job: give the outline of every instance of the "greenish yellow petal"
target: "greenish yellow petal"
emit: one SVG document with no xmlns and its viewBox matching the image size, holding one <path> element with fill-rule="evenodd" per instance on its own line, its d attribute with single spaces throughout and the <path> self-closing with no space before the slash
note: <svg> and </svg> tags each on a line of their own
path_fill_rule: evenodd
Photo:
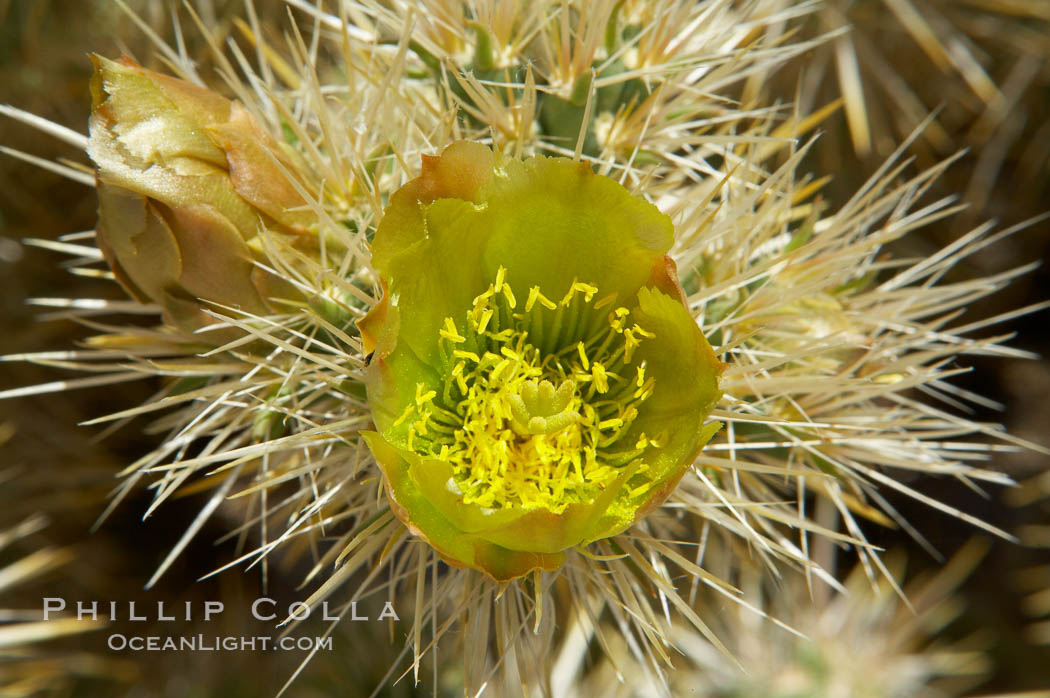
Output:
<svg viewBox="0 0 1050 698">
<path fill-rule="evenodd" d="M 564 558 L 562 553 L 545 554 L 510 550 L 465 533 L 444 516 L 416 489 L 409 485 L 409 465 L 405 458 L 377 432 L 361 432 L 386 477 L 388 495 L 395 514 L 416 534 L 424 538 L 452 565 L 478 568 L 498 581 L 504 581 L 523 576 L 536 569 L 553 570 L 560 566 Z"/>
<path fill-rule="evenodd" d="M 418 222 L 421 239 L 403 252 L 389 257 L 384 270 L 384 278 L 388 279 L 390 303 L 397 308 L 401 316 L 400 341 L 407 342 L 418 357 L 426 363 L 438 363 L 434 339 L 446 316 L 458 320 L 463 310 L 470 307 L 472 299 L 484 290 L 489 280 L 482 266 L 482 256 L 489 229 L 487 220 L 474 204 L 458 199 L 441 199 L 421 207 L 422 217 Z M 386 217 L 377 231 L 376 240 L 382 239 L 386 230 Z"/>
<path fill-rule="evenodd" d="M 483 258 L 486 273 L 493 276 L 500 265 L 505 266 L 509 277 L 526 289 L 536 285 L 550 298 L 562 298 L 575 280 L 596 285 L 601 296 L 617 293 L 621 304 L 629 299 L 647 280 L 655 263 L 662 259 L 673 243 L 673 227 L 669 218 L 644 199 L 631 195 L 616 181 L 595 174 L 588 164 L 557 158 L 536 157 L 524 162 L 509 159 L 499 165 L 496 175 L 482 193 L 488 223 L 492 228 Z"/>
<path fill-rule="evenodd" d="M 637 294 L 638 306 L 631 312 L 631 319 L 659 338 L 659 342 L 641 342 L 635 359 L 646 364 L 646 375 L 653 377 L 653 396 L 643 404 L 633 428 L 635 434 L 645 433 L 660 440 L 662 445 L 653 449 L 646 457 L 652 469 L 662 477 L 696 452 L 704 419 L 721 396 L 718 380 L 724 366 L 717 358 L 690 314 L 681 302 L 657 290 L 642 288 Z"/>
<path fill-rule="evenodd" d="M 414 246 L 426 238 L 423 208 L 438 199 L 447 198 L 475 202 L 479 191 L 491 178 L 497 155 L 489 148 L 479 143 L 460 141 L 447 146 L 440 156 L 423 156 L 422 172 L 419 177 L 407 183 L 392 195 L 373 242 L 373 266 L 385 276 L 389 276 L 389 261 L 400 254 L 416 254 Z"/>
</svg>

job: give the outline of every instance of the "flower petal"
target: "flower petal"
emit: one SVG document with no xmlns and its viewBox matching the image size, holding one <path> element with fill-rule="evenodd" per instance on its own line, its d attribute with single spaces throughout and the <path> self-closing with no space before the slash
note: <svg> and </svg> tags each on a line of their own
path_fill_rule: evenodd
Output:
<svg viewBox="0 0 1050 698">
<path fill-rule="evenodd" d="M 644 456 L 656 481 L 674 474 L 677 469 L 688 465 L 692 455 L 704 444 L 700 443 L 704 419 L 721 396 L 718 385 L 719 377 L 725 365 L 718 360 L 690 313 L 679 300 L 658 290 L 643 288 L 637 292 L 638 306 L 631 311 L 631 320 L 655 335 L 655 339 L 641 342 L 634 358 L 635 363 L 645 362 L 646 375 L 653 378 L 653 395 L 639 407 L 639 415 L 632 426 L 632 436 L 644 434 L 660 441 L 660 446 L 650 447 Z"/>
<path fill-rule="evenodd" d="M 450 564 L 479 569 L 498 581 L 505 581 L 523 576 L 536 569 L 555 570 L 564 562 L 564 552 L 549 553 L 511 550 L 465 533 L 452 523 L 416 488 L 410 485 L 410 465 L 399 450 L 393 447 L 378 432 L 364 431 L 362 435 L 386 476 L 387 493 L 393 511 L 411 532 L 422 537 Z"/>
<path fill-rule="evenodd" d="M 656 261 L 662 259 L 673 243 L 673 222 L 650 203 L 632 194 L 614 180 L 594 174 L 589 165 L 560 158 L 533 157 L 527 161 L 508 160 L 501 163 L 487 189 L 482 192 L 491 233 L 484 255 L 485 272 L 492 278 L 501 264 L 507 269 L 507 279 L 517 287 L 528 289 L 535 285 L 550 298 L 562 298 L 575 280 L 596 285 L 601 296 L 616 292 L 621 302 L 630 298 L 646 282 Z"/>
<path fill-rule="evenodd" d="M 390 283 L 389 294 L 403 315 L 401 334 L 423 362 L 436 363 L 438 359 L 433 337 L 447 316 L 457 321 L 475 296 L 483 292 L 504 266 L 508 282 L 522 294 L 535 285 L 549 298 L 562 298 L 575 280 L 595 284 L 602 296 L 615 292 L 623 303 L 651 278 L 673 242 L 673 225 L 668 217 L 609 178 L 596 175 L 588 165 L 559 158 L 534 157 L 525 162 L 496 158 L 488 149 L 477 144 L 459 143 L 449 146 L 439 158 L 425 159 L 425 173 L 394 194 L 375 235 L 373 264 Z M 490 175 L 486 180 L 483 167 L 489 167 Z"/>
</svg>

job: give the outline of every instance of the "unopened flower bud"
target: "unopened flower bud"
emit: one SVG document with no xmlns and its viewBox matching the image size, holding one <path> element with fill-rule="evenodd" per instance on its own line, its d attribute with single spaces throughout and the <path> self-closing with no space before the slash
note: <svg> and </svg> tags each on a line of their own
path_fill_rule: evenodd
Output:
<svg viewBox="0 0 1050 698">
<path fill-rule="evenodd" d="M 159 304 L 168 323 L 190 332 L 213 321 L 203 312 L 211 303 L 261 315 L 279 309 L 279 299 L 297 297 L 290 285 L 255 264 L 264 258 L 259 233 L 264 228 L 297 244 L 313 245 L 309 211 L 291 179 L 297 170 L 291 157 L 241 104 L 188 82 L 145 69 L 126 56 L 116 61 L 93 55 L 95 70 L 91 85 L 93 102 L 88 153 L 96 164 L 99 199 L 98 244 L 121 284 L 139 301 Z"/>
</svg>

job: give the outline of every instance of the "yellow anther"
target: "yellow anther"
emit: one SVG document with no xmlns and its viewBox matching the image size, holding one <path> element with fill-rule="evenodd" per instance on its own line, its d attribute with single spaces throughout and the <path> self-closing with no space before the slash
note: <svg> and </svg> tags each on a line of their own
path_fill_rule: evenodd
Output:
<svg viewBox="0 0 1050 698">
<path fill-rule="evenodd" d="M 477 334 L 483 334 L 493 315 L 492 309 L 487 308 L 482 311 L 480 320 L 477 324 Z"/>
<path fill-rule="evenodd" d="M 445 317 L 444 326 L 439 331 L 439 335 L 444 338 L 454 343 L 462 343 L 466 341 L 464 337 L 460 335 L 454 322 L 451 317 Z"/>
<path fill-rule="evenodd" d="M 501 264 L 497 271 L 494 288 L 495 293 L 500 293 L 502 290 L 504 285 L 506 273 L 506 269 Z"/>
<path fill-rule="evenodd" d="M 454 350 L 453 355 L 455 358 L 468 359 L 472 360 L 475 363 L 480 363 L 480 357 L 475 353 L 470 351 L 460 350 Z"/>
<path fill-rule="evenodd" d="M 640 347 L 640 340 L 634 336 L 634 330 L 628 330 L 624 332 L 625 343 L 624 352 L 624 362 L 630 362 L 634 352 L 639 345 Z"/>
<path fill-rule="evenodd" d="M 611 418 L 602 421 L 598 423 L 599 430 L 604 430 L 612 428 L 618 428 L 622 427 L 624 423 L 622 419 L 618 418 Z"/>
<path fill-rule="evenodd" d="M 625 325 L 625 317 L 631 312 L 626 308 L 621 306 L 615 309 L 609 316 L 609 322 L 612 329 L 621 334 Z"/>
<path fill-rule="evenodd" d="M 636 368 L 636 376 L 637 374 L 636 384 L 639 388 L 643 387 L 645 380 L 645 372 L 646 364 L 644 361 Z"/>
<path fill-rule="evenodd" d="M 525 308 L 526 313 L 531 311 L 537 301 L 546 308 L 551 310 L 556 309 L 557 305 L 542 294 L 538 286 L 533 286 L 530 290 L 529 296 L 526 303 Z"/>
<path fill-rule="evenodd" d="M 489 299 L 495 295 L 494 287 L 490 284 L 487 290 L 475 297 L 472 302 L 472 307 L 474 310 L 478 310 L 482 308 L 487 307 Z"/>
<path fill-rule="evenodd" d="M 567 307 L 571 302 L 575 294 L 575 280 L 569 288 L 567 292 L 563 297 L 560 302 L 561 305 Z"/>
<path fill-rule="evenodd" d="M 509 328 L 493 334 L 487 335 L 497 341 L 501 342 L 505 342 L 513 338 L 514 334 L 514 330 Z"/>
<path fill-rule="evenodd" d="M 393 426 L 398 426 L 404 422 L 412 413 L 416 411 L 416 405 L 410 405 L 405 408 L 403 413 L 398 417 Z"/>
<path fill-rule="evenodd" d="M 577 350 L 579 355 L 581 359 L 581 363 L 584 370 L 590 370 L 590 363 L 588 358 L 585 352 L 585 346 L 581 340 L 577 345 Z"/>
<path fill-rule="evenodd" d="M 500 349 L 500 353 L 504 356 L 508 358 L 516 361 L 520 361 L 521 359 L 520 355 L 510 348 L 506 346 L 502 346 Z"/>
<path fill-rule="evenodd" d="M 416 393 L 415 398 L 417 406 L 421 407 L 426 403 L 432 401 L 436 396 L 436 392 L 433 390 L 428 390 L 424 392 L 425 384 L 419 382 L 416 386 Z"/>
<path fill-rule="evenodd" d="M 603 365 L 598 362 L 593 362 L 591 369 L 591 374 L 595 387 L 600 394 L 608 393 L 608 375 Z"/>
<path fill-rule="evenodd" d="M 511 363 L 508 359 L 503 359 L 497 363 L 489 375 L 490 381 L 497 381 L 503 372 Z"/>
<path fill-rule="evenodd" d="M 653 482 L 645 482 L 629 491 L 629 497 L 634 498 L 639 496 L 647 492 L 653 486 Z"/>
<path fill-rule="evenodd" d="M 566 306 L 570 305 L 576 293 L 584 293 L 584 302 L 590 302 L 598 290 L 596 286 L 574 280 L 566 294 L 561 301 L 562 306 Z"/>
<path fill-rule="evenodd" d="M 625 362 L 630 362 L 634 352 L 641 343 L 641 338 L 653 338 L 655 335 L 634 323 L 632 329 L 628 330 L 623 333 L 625 338 Z"/>
<path fill-rule="evenodd" d="M 489 308 L 489 299 L 492 294 L 492 287 L 490 286 L 488 291 L 476 297 L 469 315 L 470 320 L 476 331 L 479 324 L 480 319 Z"/>
<path fill-rule="evenodd" d="M 510 308 L 512 309 L 516 308 L 516 299 L 514 295 L 512 290 L 508 284 L 504 284 L 502 288 L 502 292 Z"/>
</svg>

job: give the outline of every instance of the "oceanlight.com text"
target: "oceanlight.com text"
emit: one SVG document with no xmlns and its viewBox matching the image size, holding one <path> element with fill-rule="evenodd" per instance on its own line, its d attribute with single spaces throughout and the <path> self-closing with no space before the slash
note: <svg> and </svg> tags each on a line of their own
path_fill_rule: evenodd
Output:
<svg viewBox="0 0 1050 698">
<path fill-rule="evenodd" d="M 333 641 L 331 637 L 313 637 L 225 636 L 206 635 L 202 634 L 182 636 L 156 636 L 126 635 L 114 632 L 107 639 L 107 646 L 113 651 L 230 651 L 296 651 L 333 650 Z"/>
</svg>

